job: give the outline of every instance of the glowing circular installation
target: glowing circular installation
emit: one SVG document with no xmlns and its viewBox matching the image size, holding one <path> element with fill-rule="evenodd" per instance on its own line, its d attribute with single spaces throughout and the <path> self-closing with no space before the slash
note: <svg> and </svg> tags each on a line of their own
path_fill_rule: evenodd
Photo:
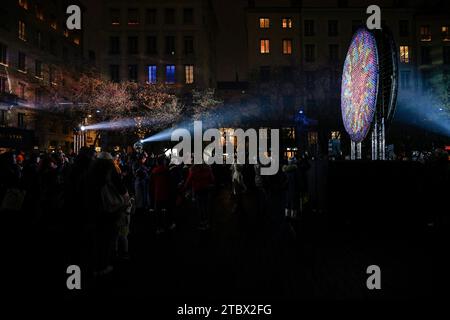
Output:
<svg viewBox="0 0 450 320">
<path fill-rule="evenodd" d="M 359 29 L 354 35 L 345 60 L 342 79 L 341 96 L 341 109 L 344 126 L 352 141 L 361 142 L 366 136 L 373 120 L 377 102 L 377 98 L 379 74 L 379 63 L 377 46 L 375 38 L 372 33 L 365 29 Z"/>
</svg>

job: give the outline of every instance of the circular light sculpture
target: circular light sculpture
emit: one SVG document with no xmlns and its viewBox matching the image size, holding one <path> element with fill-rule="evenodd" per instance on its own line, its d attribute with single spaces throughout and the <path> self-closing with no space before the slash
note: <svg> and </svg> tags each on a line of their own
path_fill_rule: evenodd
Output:
<svg viewBox="0 0 450 320">
<path fill-rule="evenodd" d="M 379 75 L 379 61 L 377 45 L 374 35 L 365 28 L 360 28 L 354 35 L 345 60 L 342 79 L 341 94 L 341 109 L 344 126 L 352 141 L 358 143 L 364 140 L 370 129 L 377 106 L 377 102 Z"/>
</svg>

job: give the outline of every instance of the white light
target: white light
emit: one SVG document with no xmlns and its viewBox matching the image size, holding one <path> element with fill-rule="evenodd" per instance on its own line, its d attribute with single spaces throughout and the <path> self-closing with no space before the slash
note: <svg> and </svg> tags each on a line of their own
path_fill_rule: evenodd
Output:
<svg viewBox="0 0 450 320">
<path fill-rule="evenodd" d="M 80 127 L 81 131 L 85 131 L 86 129 L 86 127 L 84 126 L 82 126 Z"/>
</svg>

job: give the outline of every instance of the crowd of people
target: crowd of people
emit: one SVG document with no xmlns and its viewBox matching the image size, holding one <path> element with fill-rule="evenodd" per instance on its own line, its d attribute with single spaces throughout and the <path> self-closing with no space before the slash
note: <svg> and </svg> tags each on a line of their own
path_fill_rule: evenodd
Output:
<svg viewBox="0 0 450 320">
<path fill-rule="evenodd" d="M 96 153 L 93 149 L 84 147 L 76 154 L 67 155 L 62 152 L 44 153 L 36 153 L 10 152 L 0 155 L 0 202 L 2 211 L 20 212 L 28 222 L 44 228 L 63 228 L 71 247 L 68 251 L 74 256 L 74 260 L 81 259 L 87 260 L 96 276 L 110 273 L 115 259 L 129 259 L 128 236 L 134 215 L 152 215 L 154 223 L 154 229 L 150 231 L 159 234 L 176 231 L 177 225 L 177 216 L 188 202 L 197 214 L 198 228 L 201 232 L 211 230 L 212 197 L 215 190 L 222 187 L 229 190 L 233 213 L 245 215 L 245 198 L 249 188 L 257 193 L 259 210 L 266 211 L 271 185 L 281 185 L 269 180 L 274 178 L 261 175 L 261 165 L 242 165 L 236 164 L 229 166 L 199 164 L 189 165 L 175 165 L 164 155 L 148 155 L 145 151 L 112 153 L 104 152 Z M 282 186 L 286 191 L 285 212 L 287 219 L 294 219 L 301 208 L 307 191 L 306 173 L 308 166 L 308 160 L 291 159 L 279 170 L 283 180 Z"/>
</svg>

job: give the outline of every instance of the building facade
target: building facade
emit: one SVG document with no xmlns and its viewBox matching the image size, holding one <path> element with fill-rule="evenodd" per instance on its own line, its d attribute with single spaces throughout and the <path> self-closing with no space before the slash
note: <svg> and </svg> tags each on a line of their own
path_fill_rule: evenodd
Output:
<svg viewBox="0 0 450 320">
<path fill-rule="evenodd" d="M 256 104 L 265 113 L 270 113 L 272 119 L 293 120 L 298 112 L 304 112 L 306 117 L 317 121 L 317 127 L 309 129 L 305 139 L 308 145 L 320 143 L 320 149 L 326 153 L 328 139 L 341 136 L 344 132 L 340 114 L 340 85 L 344 61 L 352 36 L 356 29 L 364 25 L 368 16 L 366 9 L 373 1 L 343 1 L 339 0 L 317 1 L 310 0 L 290 1 L 251 0 L 242 2 L 234 8 L 243 10 L 245 18 L 242 22 L 247 41 L 247 63 L 239 70 L 240 78 L 235 83 L 234 97 L 228 101 L 237 101 L 240 94 L 250 104 Z M 436 1 L 405 1 L 388 0 L 380 1 L 382 25 L 389 27 L 393 34 L 397 47 L 399 59 L 399 98 L 406 97 L 411 93 L 431 90 L 435 87 L 449 87 L 449 35 L 450 15 L 441 6 L 446 4 Z M 218 88 L 224 88 L 225 96 L 233 96 L 228 88 L 233 88 L 233 80 L 229 75 L 225 76 L 218 74 Z M 242 83 L 248 88 L 243 96 Z M 219 61 L 224 59 L 218 56 Z"/>
<path fill-rule="evenodd" d="M 214 15 L 209 1 L 197 1 L 193 0 L 181 1 L 168 0 L 164 1 L 132 1 L 102 1 L 96 8 L 99 18 L 91 45 L 96 53 L 99 71 L 106 79 L 114 81 L 137 81 L 143 83 L 166 83 L 178 88 L 211 87 L 215 86 L 215 80 L 214 39 L 213 35 L 215 27 Z"/>
<path fill-rule="evenodd" d="M 11 148 L 20 149 L 38 148 L 42 150 L 50 150 L 61 148 L 70 151 L 73 135 L 72 129 L 61 114 L 49 111 L 58 106 L 50 106 L 50 94 L 56 90 L 63 93 L 65 86 L 69 85 L 70 81 L 78 76 L 82 59 L 82 35 L 80 31 L 69 31 L 66 27 L 66 7 L 74 2 L 43 0 L 7 0 L 2 3 L 0 11 L 0 148 L 4 151 Z"/>
</svg>

